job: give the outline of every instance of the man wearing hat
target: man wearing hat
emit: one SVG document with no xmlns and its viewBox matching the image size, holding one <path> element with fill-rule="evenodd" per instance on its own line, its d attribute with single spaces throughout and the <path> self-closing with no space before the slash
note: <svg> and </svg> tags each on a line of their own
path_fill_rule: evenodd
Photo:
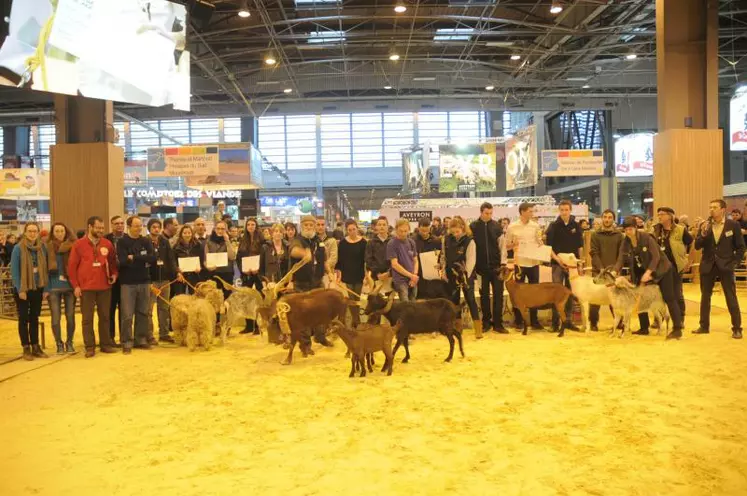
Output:
<svg viewBox="0 0 747 496">
<path fill-rule="evenodd" d="M 317 219 L 309 214 L 301 218 L 301 236 L 294 238 L 291 242 L 289 248 L 291 267 L 305 258 L 311 260 L 293 275 L 293 284 L 296 291 L 305 292 L 322 287 L 322 279 L 325 273 L 326 253 L 324 244 L 319 241 L 316 231 Z M 325 346 L 333 346 L 325 337 L 324 329 L 314 329 L 315 341 Z"/>
<path fill-rule="evenodd" d="M 657 209 L 659 223 L 655 225 L 653 233 L 662 253 L 666 255 L 673 268 L 672 275 L 674 292 L 684 320 L 685 312 L 685 302 L 682 281 L 682 273 L 689 267 L 688 248 L 694 240 L 683 224 L 674 224 L 675 212 L 671 207 L 662 206 Z"/>
</svg>

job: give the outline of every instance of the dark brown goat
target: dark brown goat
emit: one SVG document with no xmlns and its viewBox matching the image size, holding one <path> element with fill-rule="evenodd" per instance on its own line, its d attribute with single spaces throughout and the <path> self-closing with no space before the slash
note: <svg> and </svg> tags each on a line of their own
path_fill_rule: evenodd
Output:
<svg viewBox="0 0 747 496">
<path fill-rule="evenodd" d="M 556 283 L 523 284 L 517 282 L 514 270 L 504 266 L 500 272 L 500 279 L 504 280 L 506 289 L 509 294 L 513 306 L 519 310 L 523 318 L 523 328 L 522 335 L 527 335 L 527 324 L 529 320 L 529 309 L 541 307 L 548 305 L 554 305 L 560 316 L 561 324 L 558 337 L 563 337 L 567 321 L 565 310 L 566 303 L 572 292 L 562 284 Z"/>
<path fill-rule="evenodd" d="M 286 316 L 290 333 L 290 347 L 288 355 L 283 364 L 288 365 L 292 362 L 292 356 L 296 343 L 300 341 L 303 355 L 313 354 L 310 348 L 310 338 L 313 329 L 319 326 L 327 326 L 335 319 L 343 320 L 348 306 L 356 306 L 357 302 L 347 299 L 338 291 L 330 289 L 318 289 L 307 292 L 290 294 L 284 297 L 271 307 L 260 308 L 258 311 L 265 322 L 268 322 L 268 332 L 269 336 L 278 335 L 282 330 L 280 315 L 284 308 L 288 310 Z"/>
<path fill-rule="evenodd" d="M 352 352 L 351 357 L 351 371 L 349 377 L 354 377 L 356 369 L 360 367 L 360 377 L 366 377 L 366 364 L 363 359 L 368 363 L 368 368 L 372 373 L 373 352 L 382 351 L 386 357 L 381 372 L 387 371 L 387 375 L 392 375 L 393 362 L 392 341 L 398 328 L 385 325 L 362 324 L 355 330 L 348 328 L 342 322 L 335 320 L 330 327 L 330 332 L 338 334 Z"/>
<path fill-rule="evenodd" d="M 388 300 L 379 294 L 373 294 L 369 295 L 366 313 L 375 319 L 377 315 L 384 315 L 392 325 L 396 324 L 398 328 L 396 333 L 397 339 L 393 352 L 394 356 L 401 345 L 404 345 L 406 355 L 401 363 L 407 363 L 410 359 L 408 338 L 412 334 L 420 334 L 438 332 L 446 336 L 450 345 L 450 351 L 445 361 L 450 362 L 453 357 L 455 343 L 454 338 L 458 340 L 460 354 L 464 357 L 461 323 L 461 309 L 449 300 L 441 298 L 411 302 L 394 302 L 393 292 Z"/>
</svg>

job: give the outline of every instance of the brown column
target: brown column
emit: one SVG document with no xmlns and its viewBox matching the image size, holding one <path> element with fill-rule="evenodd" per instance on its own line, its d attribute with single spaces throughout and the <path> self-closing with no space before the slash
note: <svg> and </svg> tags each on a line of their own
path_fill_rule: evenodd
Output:
<svg viewBox="0 0 747 496">
<path fill-rule="evenodd" d="M 110 217 L 122 214 L 124 209 L 124 182 L 123 177 L 124 149 L 109 142 L 113 134 L 113 109 L 112 102 L 85 98 L 55 95 L 57 144 L 50 148 L 51 170 L 50 184 L 51 194 L 51 213 L 53 222 L 63 222 L 73 230 L 85 228 L 87 218 L 94 215 L 102 217 L 107 225 Z"/>
<path fill-rule="evenodd" d="M 680 214 L 688 214 L 692 217 L 707 215 L 708 201 L 723 196 L 723 148 L 722 133 L 718 128 L 718 2 L 714 0 L 656 0 L 657 47 L 658 124 L 659 130 L 654 146 L 654 206 L 670 206 Z"/>
</svg>

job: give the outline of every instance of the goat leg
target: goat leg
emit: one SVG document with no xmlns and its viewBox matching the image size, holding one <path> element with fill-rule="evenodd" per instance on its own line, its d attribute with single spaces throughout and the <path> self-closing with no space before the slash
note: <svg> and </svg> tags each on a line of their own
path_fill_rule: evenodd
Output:
<svg viewBox="0 0 747 496">
<path fill-rule="evenodd" d="M 355 356 L 351 354 L 351 370 L 349 376 L 349 378 L 353 378 L 355 376 L 355 372 L 358 370 L 356 368 L 357 364 L 357 360 Z"/>
<path fill-rule="evenodd" d="M 402 341 L 399 336 L 397 339 L 396 343 L 392 352 L 392 357 L 394 357 L 402 343 Z"/>
<path fill-rule="evenodd" d="M 365 353 L 355 353 L 355 355 L 360 367 L 360 373 L 359 377 L 364 377 L 366 376 L 366 372 Z"/>
<path fill-rule="evenodd" d="M 373 371 L 373 353 L 367 353 L 366 356 L 366 362 L 368 367 L 368 371 L 372 373 Z"/>
<path fill-rule="evenodd" d="M 445 358 L 445 362 L 451 362 L 452 358 L 453 358 L 454 346 L 455 345 L 454 340 L 454 336 L 451 334 L 447 334 L 448 342 L 449 340 L 450 349 L 449 353 L 446 359 Z"/>
<path fill-rule="evenodd" d="M 410 358 L 409 347 L 409 335 L 404 337 L 403 345 L 405 349 L 406 355 L 404 359 L 403 358 L 402 363 L 408 363 Z"/>
<path fill-rule="evenodd" d="M 289 352 L 284 362 L 281 363 L 284 365 L 290 365 L 292 362 L 292 357 L 294 349 L 296 345 L 297 340 L 296 339 L 292 334 L 289 348 Z"/>
<path fill-rule="evenodd" d="M 556 303 L 555 307 L 560 317 L 560 330 L 557 337 L 563 337 L 564 335 L 565 329 L 568 323 L 568 317 L 565 312 L 565 305 L 567 301 L 567 298 L 560 302 Z"/>
<path fill-rule="evenodd" d="M 523 328 L 522 335 L 526 336 L 528 333 L 528 324 L 530 320 L 528 308 L 526 307 L 521 307 L 519 310 L 522 317 L 523 323 Z"/>
<path fill-rule="evenodd" d="M 463 341 L 462 334 L 459 330 L 455 330 L 455 334 L 458 342 L 459 348 L 462 358 L 464 358 L 465 354 L 463 348 Z"/>
</svg>

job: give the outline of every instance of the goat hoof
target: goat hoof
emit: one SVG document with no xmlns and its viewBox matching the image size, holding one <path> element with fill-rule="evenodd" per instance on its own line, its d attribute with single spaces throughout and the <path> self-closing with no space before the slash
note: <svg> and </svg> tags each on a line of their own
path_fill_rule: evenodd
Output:
<svg viewBox="0 0 747 496">
<path fill-rule="evenodd" d="M 522 330 L 522 335 L 525 336 L 528 334 L 526 330 L 524 330 L 523 332 Z"/>
<path fill-rule="evenodd" d="M 291 364 L 291 362 L 287 361 L 282 361 L 281 364 L 282 365 L 286 366 Z"/>
<path fill-rule="evenodd" d="M 444 361 L 444 362 L 449 363 L 451 362 L 451 358 L 446 358 Z"/>
<path fill-rule="evenodd" d="M 409 361 L 409 359 L 408 358 L 404 358 L 401 363 L 408 363 Z"/>
</svg>

